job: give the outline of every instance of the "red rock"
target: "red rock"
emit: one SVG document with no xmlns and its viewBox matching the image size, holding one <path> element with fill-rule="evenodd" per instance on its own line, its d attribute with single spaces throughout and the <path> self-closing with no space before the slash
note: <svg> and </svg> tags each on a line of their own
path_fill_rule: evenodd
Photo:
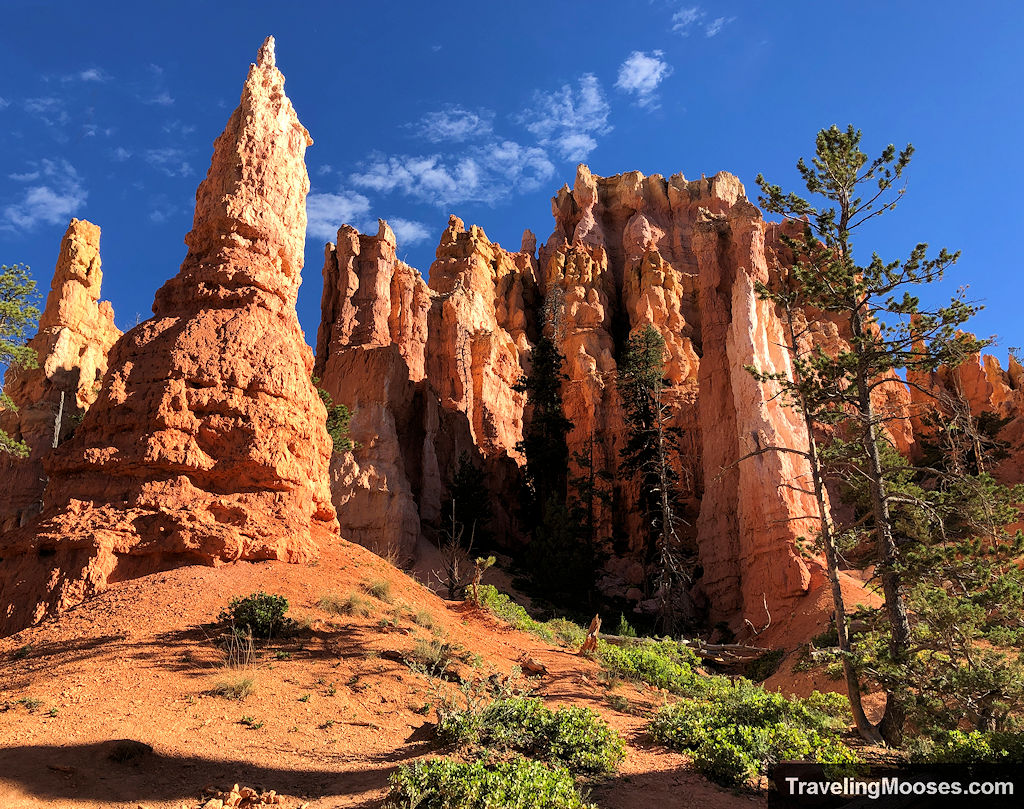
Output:
<svg viewBox="0 0 1024 809">
<path fill-rule="evenodd" d="M 295 310 L 306 222 L 304 202 L 309 186 L 303 155 L 311 141 L 283 90 L 284 78 L 275 66 L 272 37 L 267 39 L 245 82 L 240 103 L 215 145 L 211 168 L 199 188 L 193 229 L 185 239 L 189 250 L 179 273 L 156 292 L 154 317 L 124 335 L 112 348 L 103 390 L 72 439 L 47 459 L 46 505 L 51 515 L 32 536 L 5 537 L 0 574 L 0 604 L 7 604 L 6 629 L 102 588 L 105 583 L 187 563 L 251 559 L 309 560 L 317 554 L 309 532 L 314 521 L 336 525 L 328 487 L 330 440 L 324 425 L 326 413 L 310 380 L 314 356 L 304 341 Z"/>
<path fill-rule="evenodd" d="M 3 458 L 0 462 L 0 532 L 16 527 L 41 510 L 46 478 L 42 466 L 42 457 L 53 448 L 56 429 L 59 440 L 65 440 L 74 428 L 74 424 L 95 401 L 107 366 L 107 353 L 121 334 L 114 324 L 112 308 L 108 302 L 99 300 L 102 277 L 99 249 L 100 229 L 89 221 L 72 219 L 62 242 L 50 290 L 36 336 L 28 344 L 37 354 L 38 368 L 9 369 L 5 377 L 5 390 L 17 407 L 16 411 L 0 410 L 0 429 L 29 445 L 28 459 Z"/>
</svg>

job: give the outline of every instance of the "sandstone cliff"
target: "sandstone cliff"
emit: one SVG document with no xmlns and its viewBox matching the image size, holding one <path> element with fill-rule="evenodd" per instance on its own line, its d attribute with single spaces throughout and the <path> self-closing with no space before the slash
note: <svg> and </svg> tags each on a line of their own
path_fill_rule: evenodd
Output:
<svg viewBox="0 0 1024 809">
<path fill-rule="evenodd" d="M 534 260 L 528 252 L 511 253 L 490 242 L 480 228 L 466 226 L 453 216 L 441 239 L 428 287 L 418 272 L 396 259 L 394 234 L 383 220 L 376 235 L 362 235 L 346 225 L 339 230 L 337 244 L 326 245 L 321 320 L 317 343 L 316 374 L 333 400 L 352 409 L 351 437 L 358 445 L 354 451 L 335 455 L 331 465 L 332 492 L 344 537 L 405 560 L 414 556 L 421 533 L 437 531 L 450 479 L 462 453 L 467 453 L 483 472 L 496 500 L 495 532 L 503 539 L 515 529 L 508 497 L 515 493 L 522 456 L 515 446 L 522 436 L 523 395 L 513 389 L 522 375 L 531 344 L 528 304 L 535 293 Z"/>
<path fill-rule="evenodd" d="M 48 516 L 34 533 L 7 535 L 0 553 L 0 601 L 8 611 L 0 620 L 8 626 L 36 618 L 48 608 L 83 597 L 110 581 L 189 563 L 242 559 L 308 560 L 317 553 L 309 532 L 314 522 L 336 525 L 328 487 L 330 439 L 325 430 L 325 410 L 310 380 L 314 356 L 304 341 L 295 310 L 305 231 L 305 199 L 309 186 L 303 155 L 311 141 L 283 90 L 271 38 L 264 45 L 246 80 L 239 105 L 216 143 L 209 173 L 198 189 L 193 229 L 186 238 L 188 253 L 178 273 L 155 294 L 154 317 L 125 334 L 111 349 L 102 393 L 72 438 L 46 459 Z"/>
<path fill-rule="evenodd" d="M 0 533 L 23 524 L 41 510 L 46 479 L 41 458 L 57 443 L 66 439 L 99 394 L 101 380 L 107 368 L 107 353 L 122 333 L 115 327 L 110 302 L 100 301 L 102 274 L 99 250 L 100 228 L 89 222 L 73 218 L 62 241 L 52 283 L 36 336 L 28 344 L 36 352 L 38 367 L 8 369 L 3 387 L 18 410 L 0 410 L 0 429 L 29 446 L 29 456 L 24 459 L 0 458 Z"/>
</svg>

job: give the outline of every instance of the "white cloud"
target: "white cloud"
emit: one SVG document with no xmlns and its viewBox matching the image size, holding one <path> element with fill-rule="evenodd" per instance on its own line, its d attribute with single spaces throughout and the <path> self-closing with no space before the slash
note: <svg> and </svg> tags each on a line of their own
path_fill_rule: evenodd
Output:
<svg viewBox="0 0 1024 809">
<path fill-rule="evenodd" d="M 324 164 L 316 170 L 316 174 L 321 176 L 330 174 L 334 170 L 332 165 L 328 164 Z"/>
<path fill-rule="evenodd" d="M 104 82 L 109 81 L 112 77 L 100 68 L 92 67 L 72 74 L 61 77 L 63 82 L 77 81 L 88 82 Z"/>
<path fill-rule="evenodd" d="M 633 51 L 620 67 L 615 87 L 629 93 L 635 94 L 638 106 L 654 109 L 659 105 L 656 91 L 661 82 L 671 74 L 674 69 L 663 59 L 664 53 L 660 50 L 654 50 L 650 54 L 640 51 Z"/>
<path fill-rule="evenodd" d="M 724 27 L 735 20 L 736 16 L 719 16 L 707 21 L 707 12 L 699 6 L 681 7 L 672 15 L 672 30 L 682 36 L 688 36 L 695 28 L 702 28 L 707 38 L 712 38 L 721 32 Z"/>
<path fill-rule="evenodd" d="M 705 33 L 706 37 L 711 38 L 715 36 L 721 31 L 723 27 L 736 19 L 735 17 L 717 17 L 705 26 Z"/>
<path fill-rule="evenodd" d="M 25 190 L 21 200 L 14 204 L 6 206 L 0 219 L 0 229 L 28 231 L 40 224 L 58 225 L 66 223 L 86 201 L 88 193 L 83 187 L 81 178 L 73 166 L 65 160 L 56 161 L 45 159 L 40 162 L 39 172 L 29 172 L 26 177 L 34 173 L 40 176 L 32 179 L 46 178 L 45 184 L 31 186 Z"/>
<path fill-rule="evenodd" d="M 174 104 L 174 100 L 167 91 L 163 91 L 153 96 L 142 100 L 145 102 L 143 103 L 161 106 L 169 106 Z"/>
<path fill-rule="evenodd" d="M 20 182 L 30 182 L 36 180 L 41 176 L 40 172 L 37 170 L 32 172 L 20 173 L 13 173 L 7 176 L 11 179 Z"/>
<path fill-rule="evenodd" d="M 422 222 L 395 217 L 387 220 L 395 234 L 398 245 L 402 246 L 407 245 L 412 245 L 423 241 L 429 238 L 431 234 L 428 228 Z"/>
<path fill-rule="evenodd" d="M 672 30 L 677 33 L 683 36 L 688 36 L 692 27 L 696 25 L 706 14 L 698 5 L 692 7 L 684 7 L 675 12 L 672 17 Z"/>
<path fill-rule="evenodd" d="M 0 110 L 4 109 L 9 106 L 10 106 L 11 102 L 3 97 L 0 97 Z"/>
<path fill-rule="evenodd" d="M 511 140 L 495 140 L 463 150 L 458 155 L 374 155 L 349 179 L 357 187 L 380 193 L 400 193 L 420 201 L 444 207 L 466 202 L 493 204 L 511 194 L 536 190 L 554 174 L 554 167 L 544 149 L 536 146 L 528 147 Z"/>
<path fill-rule="evenodd" d="M 307 235 L 325 241 L 333 241 L 341 224 L 350 224 L 362 230 L 365 229 L 369 215 L 370 203 L 368 198 L 358 193 L 310 193 L 306 201 L 307 223 Z"/>
<path fill-rule="evenodd" d="M 129 159 L 132 155 L 132 152 L 122 146 L 118 146 L 113 151 L 112 155 L 114 160 L 118 162 L 122 162 Z"/>
<path fill-rule="evenodd" d="M 406 125 L 411 129 L 415 129 L 421 136 L 434 143 L 449 142 L 461 142 L 490 135 L 493 129 L 494 112 L 483 108 L 474 111 L 457 106 L 452 106 L 443 110 L 427 113 L 420 122 Z"/>
<path fill-rule="evenodd" d="M 533 104 L 518 116 L 518 120 L 537 138 L 542 146 L 555 148 L 563 159 L 576 161 L 585 159 L 597 145 L 595 135 L 605 134 L 611 130 L 608 120 L 610 109 L 600 83 L 593 74 L 588 73 L 580 77 L 577 90 L 567 83 L 555 91 L 547 93 L 538 90 L 534 95 Z"/>
<path fill-rule="evenodd" d="M 38 117 L 48 126 L 63 126 L 71 119 L 63 99 L 52 97 L 39 97 L 26 99 L 23 106 L 27 112 Z"/>
<path fill-rule="evenodd" d="M 192 168 L 185 158 L 186 154 L 183 150 L 171 147 L 149 149 L 144 152 L 144 159 L 154 168 L 171 177 L 178 176 L 185 177 L 192 174 Z"/>
</svg>

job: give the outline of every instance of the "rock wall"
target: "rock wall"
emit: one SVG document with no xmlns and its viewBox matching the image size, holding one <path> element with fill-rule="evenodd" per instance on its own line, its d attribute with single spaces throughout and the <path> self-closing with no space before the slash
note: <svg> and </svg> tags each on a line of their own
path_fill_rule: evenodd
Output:
<svg viewBox="0 0 1024 809">
<path fill-rule="evenodd" d="M 19 526 L 41 511 L 46 479 L 42 458 L 56 443 L 67 439 L 77 423 L 99 395 L 101 379 L 107 368 L 107 353 L 122 333 L 115 326 L 110 302 L 100 301 L 102 276 L 100 256 L 100 228 L 88 221 L 72 219 L 64 236 L 44 311 L 40 316 L 38 332 L 28 344 L 37 355 L 37 368 L 10 368 L 5 376 L 4 389 L 18 409 L 0 409 L 0 429 L 28 445 L 29 456 L 22 460 L 0 455 L 0 533 Z"/>
<path fill-rule="evenodd" d="M 947 418 L 969 414 L 977 422 L 978 418 L 994 417 L 1002 422 L 996 434 L 987 438 L 999 441 L 999 448 L 989 444 L 983 448 L 983 454 L 998 449 L 995 461 L 988 469 L 999 480 L 1008 485 L 1024 482 L 1024 370 L 1016 356 L 1009 354 L 1007 370 L 1003 370 L 997 358 L 990 355 L 975 355 L 956 368 L 939 368 L 936 372 L 911 374 L 910 396 L 913 400 L 915 432 L 922 436 L 929 436 L 934 429 L 924 416 L 936 412 Z"/>
<path fill-rule="evenodd" d="M 514 501 L 522 457 L 516 445 L 522 437 L 524 395 L 514 390 L 528 361 L 533 326 L 529 320 L 535 296 L 535 260 L 530 252 L 511 253 L 490 242 L 482 230 L 452 217 L 442 236 L 427 286 L 417 271 L 397 260 L 394 234 L 383 220 L 376 235 L 362 235 L 346 225 L 339 230 L 337 245 L 326 245 L 321 325 L 318 331 L 316 373 L 333 400 L 353 411 L 350 433 L 358 448 L 334 456 L 330 479 L 343 537 L 406 560 L 414 556 L 421 533 L 437 530 L 450 479 L 464 451 L 482 471 L 496 499 L 494 530 L 503 541 L 515 530 L 510 498 Z"/>
<path fill-rule="evenodd" d="M 0 549 L 0 604 L 7 605 L 0 630 L 36 619 L 47 610 L 77 600 L 113 581 L 183 564 L 248 559 L 308 560 L 317 554 L 310 532 L 314 523 L 337 526 L 327 483 L 331 441 L 325 430 L 325 410 L 312 384 L 313 356 L 303 337 L 295 310 L 306 224 L 305 199 L 309 185 L 303 154 L 311 141 L 285 93 L 270 37 L 249 71 L 239 104 L 216 143 L 210 169 L 198 190 L 194 224 L 186 239 L 188 253 L 179 272 L 155 294 L 154 317 L 127 333 L 111 348 L 103 390 L 71 440 L 47 457 L 46 517 L 34 532 L 4 535 Z"/>
</svg>

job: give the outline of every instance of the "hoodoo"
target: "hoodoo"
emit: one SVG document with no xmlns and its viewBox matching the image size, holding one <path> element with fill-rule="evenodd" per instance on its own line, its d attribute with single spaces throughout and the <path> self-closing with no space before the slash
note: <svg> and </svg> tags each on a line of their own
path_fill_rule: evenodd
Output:
<svg viewBox="0 0 1024 809">
<path fill-rule="evenodd" d="M 77 423 L 99 395 L 101 379 L 106 370 L 108 351 L 122 334 L 115 326 L 111 303 L 101 300 L 100 228 L 88 221 L 72 219 L 63 238 L 50 290 L 36 336 L 28 343 L 37 356 L 37 368 L 9 368 L 3 386 L 17 409 L 0 409 L 0 429 L 28 446 L 29 456 L 23 459 L 0 454 L 0 532 L 17 527 L 41 511 L 46 478 L 41 458 L 59 442 L 66 440 Z"/>
<path fill-rule="evenodd" d="M 283 90 L 284 78 L 275 65 L 273 38 L 267 38 L 246 80 L 239 105 L 216 142 L 209 172 L 198 190 L 193 228 L 186 238 L 188 253 L 179 272 L 156 293 L 153 317 L 125 334 L 112 348 L 101 394 L 74 435 L 44 462 L 49 476 L 44 518 L 32 532 L 6 535 L 0 554 L 0 601 L 8 611 L 0 620 L 7 632 L 37 618 L 48 609 L 78 599 L 114 581 L 184 564 L 246 559 L 308 560 L 317 554 L 310 530 L 316 524 L 337 526 L 327 484 L 331 442 L 325 427 L 325 410 L 311 382 L 313 355 L 303 339 L 295 308 L 302 264 L 309 182 L 303 156 L 311 140 Z"/>
</svg>

